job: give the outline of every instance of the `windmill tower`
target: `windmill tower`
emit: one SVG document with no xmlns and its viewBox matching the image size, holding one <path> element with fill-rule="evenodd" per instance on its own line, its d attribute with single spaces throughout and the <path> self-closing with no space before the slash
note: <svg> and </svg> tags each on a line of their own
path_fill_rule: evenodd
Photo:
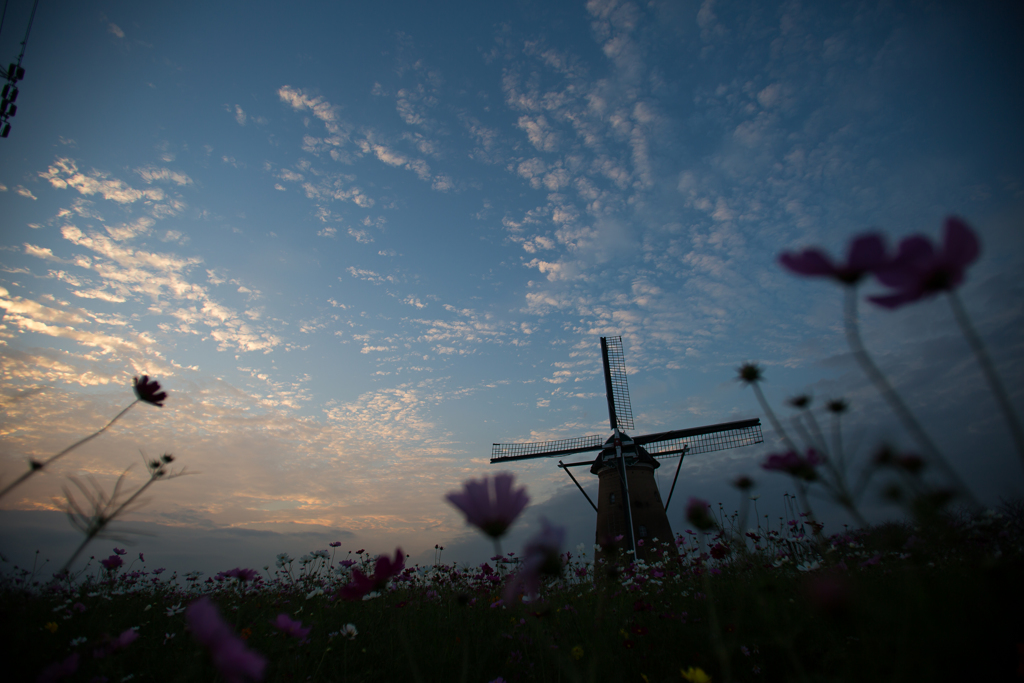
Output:
<svg viewBox="0 0 1024 683">
<path fill-rule="evenodd" d="M 635 557 L 646 559 L 653 538 L 669 542 L 673 537 L 666 511 L 671 500 L 683 459 L 688 454 L 696 454 L 761 443 L 762 437 L 759 418 L 632 437 L 625 430 L 634 430 L 621 337 L 602 338 L 601 343 L 605 388 L 612 435 L 606 438 L 598 435 L 535 443 L 493 444 L 491 463 L 570 455 L 599 450 L 595 460 L 558 464 L 571 478 L 597 513 L 595 540 L 603 549 L 594 557 L 598 561 L 619 535 L 623 537 L 617 548 L 633 551 Z M 668 496 L 663 505 L 654 472 L 661 464 L 658 460 L 677 456 L 679 461 Z M 587 466 L 599 479 L 598 501 L 596 506 L 568 468 Z"/>
</svg>

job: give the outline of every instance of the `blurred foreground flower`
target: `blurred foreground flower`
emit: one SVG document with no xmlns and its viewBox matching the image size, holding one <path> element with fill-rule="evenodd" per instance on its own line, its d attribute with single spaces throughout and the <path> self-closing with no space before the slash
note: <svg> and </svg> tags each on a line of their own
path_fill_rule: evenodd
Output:
<svg viewBox="0 0 1024 683">
<path fill-rule="evenodd" d="M 262 681 L 267 663 L 265 658 L 247 648 L 242 640 L 233 634 L 230 626 L 223 621 L 216 607 L 208 597 L 202 597 L 187 608 L 186 617 L 193 636 L 209 652 L 214 663 L 221 675 L 230 683 L 242 683 L 248 679 L 256 681 Z"/>
<path fill-rule="evenodd" d="M 710 507 L 707 501 L 702 500 L 695 497 L 690 497 L 686 510 L 687 520 L 696 527 L 699 531 L 708 531 L 716 527 L 717 523 L 709 511 Z"/>
<path fill-rule="evenodd" d="M 689 669 L 685 670 L 680 669 L 680 673 L 682 678 L 693 683 L 708 683 L 711 681 L 711 677 L 706 674 L 702 669 L 691 667 Z"/>
<path fill-rule="evenodd" d="M 828 255 L 816 248 L 807 249 L 798 253 L 784 252 L 779 257 L 779 262 L 788 269 L 796 274 L 813 277 L 821 276 L 830 277 L 845 285 L 857 284 L 867 274 L 873 272 L 887 265 L 886 249 L 883 237 L 877 234 L 866 234 L 856 238 L 851 242 L 846 263 L 842 264 L 835 264 Z"/>
<path fill-rule="evenodd" d="M 104 636 L 105 642 L 98 648 L 94 652 L 94 657 L 98 659 L 108 656 L 128 647 L 133 642 L 139 638 L 138 634 L 135 630 L 130 628 L 124 631 L 116 638 L 111 638 L 108 636 Z"/>
<path fill-rule="evenodd" d="M 896 294 L 869 297 L 870 301 L 887 308 L 895 308 L 941 292 L 955 290 L 963 281 L 966 267 L 975 261 L 980 253 L 980 245 L 976 236 L 969 226 L 959 217 L 951 216 L 946 219 L 944 226 L 943 244 L 937 249 L 926 236 L 916 235 L 906 238 L 900 243 L 897 254 L 886 266 L 876 272 L 877 279 L 888 287 L 897 290 Z"/>
<path fill-rule="evenodd" d="M 542 530 L 530 540 L 524 549 L 521 568 L 506 588 L 504 596 L 505 603 L 513 601 L 521 591 L 531 598 L 538 594 L 541 580 L 546 577 L 554 578 L 562 575 L 563 566 L 561 551 L 566 532 L 565 527 L 553 526 L 545 519 L 541 518 Z"/>
<path fill-rule="evenodd" d="M 348 584 L 339 589 L 337 595 L 346 600 L 361 600 L 365 596 L 373 592 L 383 590 L 391 578 L 401 574 L 405 566 L 405 556 L 401 548 L 396 548 L 394 562 L 385 555 L 378 556 L 373 575 L 365 576 L 359 568 L 352 570 L 352 578 Z"/>
<path fill-rule="evenodd" d="M 482 530 L 486 534 L 495 539 L 504 535 L 509 527 L 526 506 L 529 501 L 525 487 L 513 490 L 514 475 L 503 473 L 490 478 L 479 480 L 472 479 L 464 483 L 463 491 L 454 491 L 447 494 L 446 499 L 465 514 L 468 522 Z"/>
<path fill-rule="evenodd" d="M 135 394 L 139 400 L 149 403 L 158 407 L 163 407 L 163 402 L 167 397 L 167 393 L 161 390 L 159 382 L 155 381 L 151 381 L 147 375 L 142 375 L 142 378 L 137 377 L 133 378 L 133 383 Z"/>
<path fill-rule="evenodd" d="M 73 676 L 77 671 L 79 665 L 80 655 L 77 653 L 73 653 L 62 662 L 51 664 L 43 670 L 37 680 L 37 683 L 54 683 L 59 680 Z"/>
<path fill-rule="evenodd" d="M 808 448 L 806 458 L 802 458 L 794 451 L 789 451 L 783 454 L 770 454 L 761 467 L 768 471 L 779 471 L 787 473 L 794 477 L 808 481 L 815 481 L 818 477 L 815 468 L 824 462 L 823 458 L 812 448 Z"/>
<path fill-rule="evenodd" d="M 293 620 L 285 614 L 280 613 L 272 624 L 276 628 L 283 633 L 293 637 L 301 641 L 306 641 L 309 633 L 312 627 L 303 627 L 302 622 L 297 620 Z"/>
</svg>

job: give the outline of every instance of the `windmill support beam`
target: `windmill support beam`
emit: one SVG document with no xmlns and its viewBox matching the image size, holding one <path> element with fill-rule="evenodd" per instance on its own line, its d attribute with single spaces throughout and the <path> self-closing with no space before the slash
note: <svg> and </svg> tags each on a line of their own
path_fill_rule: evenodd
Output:
<svg viewBox="0 0 1024 683">
<path fill-rule="evenodd" d="M 668 497 L 664 505 L 666 512 L 669 506 L 681 467 L 684 458 L 688 449 L 686 446 L 680 454 L 679 461 L 673 480 Z"/>
<path fill-rule="evenodd" d="M 628 480 L 625 462 L 622 452 L 621 436 L 618 428 L 613 426 L 614 432 L 614 440 L 621 484 L 626 514 L 628 541 L 634 560 L 636 559 L 636 549 L 633 526 L 632 512 L 628 484 Z"/>
<path fill-rule="evenodd" d="M 595 511 L 596 512 L 598 511 L 597 507 L 590 498 L 589 496 L 580 484 L 568 469 L 569 466 L 565 465 L 562 461 L 559 461 L 558 466 L 564 470 L 576 485 Z M 585 465 L 590 463 L 581 463 Z"/>
</svg>

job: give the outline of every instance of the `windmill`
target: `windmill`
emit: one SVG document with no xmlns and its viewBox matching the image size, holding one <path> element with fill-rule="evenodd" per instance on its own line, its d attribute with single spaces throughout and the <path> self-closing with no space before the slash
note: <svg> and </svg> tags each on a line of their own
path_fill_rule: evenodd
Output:
<svg viewBox="0 0 1024 683">
<path fill-rule="evenodd" d="M 612 435 L 606 438 L 598 435 L 543 442 L 493 444 L 491 464 L 539 458 L 564 456 L 593 451 L 600 451 L 594 460 L 558 464 L 571 478 L 597 513 L 596 541 L 602 548 L 594 558 L 599 560 L 616 537 L 621 536 L 635 557 L 646 558 L 651 543 L 637 545 L 636 540 L 657 538 L 666 541 L 673 537 L 666 511 L 671 500 L 684 455 L 711 452 L 763 442 L 759 418 L 630 437 L 626 430 L 634 430 L 621 337 L 602 338 L 601 345 L 605 388 Z M 658 460 L 678 456 L 679 460 L 667 500 L 662 504 L 654 472 L 661 464 Z M 569 468 L 587 465 L 599 479 L 598 504 L 594 503 Z"/>
</svg>

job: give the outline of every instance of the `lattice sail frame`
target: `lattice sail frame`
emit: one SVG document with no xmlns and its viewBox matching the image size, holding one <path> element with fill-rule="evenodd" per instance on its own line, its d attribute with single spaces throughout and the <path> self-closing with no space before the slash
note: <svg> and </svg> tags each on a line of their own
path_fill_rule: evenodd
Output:
<svg viewBox="0 0 1024 683">
<path fill-rule="evenodd" d="M 587 436 L 546 442 L 493 444 L 492 449 L 492 463 L 498 460 L 515 460 L 536 457 L 551 457 L 601 449 L 604 444 L 606 438 L 598 435 Z"/>
<path fill-rule="evenodd" d="M 623 430 L 630 430 L 634 429 L 633 417 L 628 390 L 626 370 L 621 336 L 604 338 L 607 354 L 609 381 L 611 389 L 615 415 L 619 428 Z"/>
<path fill-rule="evenodd" d="M 657 458 L 672 457 L 686 450 L 687 455 L 711 452 L 762 443 L 763 439 L 759 420 L 746 421 L 754 424 L 737 425 L 721 431 L 709 431 L 663 439 L 651 438 L 659 435 L 649 435 L 645 437 L 636 437 L 635 442 L 644 447 L 651 456 Z M 698 428 L 690 431 L 699 431 L 706 428 Z"/>
<path fill-rule="evenodd" d="M 664 458 L 678 456 L 685 448 L 688 455 L 711 452 L 755 444 L 763 442 L 760 420 L 756 418 L 740 421 L 633 437 L 633 443 L 644 448 L 654 458 Z M 607 438 L 595 435 L 545 442 L 493 444 L 491 463 L 514 460 L 561 456 L 604 449 Z"/>
</svg>

